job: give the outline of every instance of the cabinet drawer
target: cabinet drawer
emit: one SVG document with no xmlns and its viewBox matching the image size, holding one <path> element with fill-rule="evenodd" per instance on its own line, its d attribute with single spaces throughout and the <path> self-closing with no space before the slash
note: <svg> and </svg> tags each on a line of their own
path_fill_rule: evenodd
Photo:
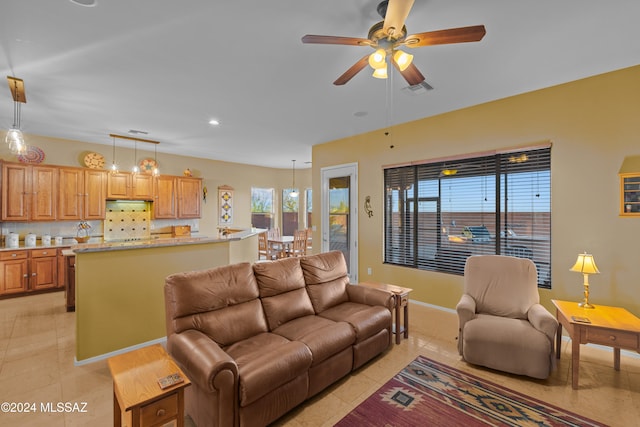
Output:
<svg viewBox="0 0 640 427">
<path fill-rule="evenodd" d="M 21 251 L 4 251 L 0 252 L 0 261 L 3 261 L 19 259 L 27 259 L 28 255 L 28 251 L 24 250 L 19 250 Z"/>
<path fill-rule="evenodd" d="M 637 333 L 595 328 L 587 328 L 587 338 L 589 342 L 615 347 L 638 350 L 640 348 L 638 340 L 639 337 Z"/>
<path fill-rule="evenodd" d="M 149 425 L 157 425 L 165 421 L 167 421 L 177 416 L 178 412 L 178 393 L 173 393 L 159 400 L 142 407 L 140 412 L 141 422 L 140 424 L 144 426 Z"/>
<path fill-rule="evenodd" d="M 31 250 L 31 257 L 34 258 L 49 257 L 53 257 L 57 256 L 57 252 L 55 248 L 52 248 L 48 249 L 37 249 Z"/>
</svg>

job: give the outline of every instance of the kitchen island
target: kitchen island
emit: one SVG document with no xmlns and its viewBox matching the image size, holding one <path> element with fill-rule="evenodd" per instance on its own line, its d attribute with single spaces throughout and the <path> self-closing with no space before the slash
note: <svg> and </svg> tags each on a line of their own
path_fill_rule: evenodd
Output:
<svg viewBox="0 0 640 427">
<path fill-rule="evenodd" d="M 210 238 L 204 237 L 182 237 L 151 239 L 142 241 L 93 243 L 77 245 L 71 248 L 76 257 L 75 271 L 76 277 L 76 363 L 81 365 L 154 343 L 163 342 L 166 335 L 163 286 L 165 278 L 173 273 L 203 269 L 245 261 L 252 262 L 257 261 L 257 231 L 246 230 L 223 237 Z"/>
</svg>

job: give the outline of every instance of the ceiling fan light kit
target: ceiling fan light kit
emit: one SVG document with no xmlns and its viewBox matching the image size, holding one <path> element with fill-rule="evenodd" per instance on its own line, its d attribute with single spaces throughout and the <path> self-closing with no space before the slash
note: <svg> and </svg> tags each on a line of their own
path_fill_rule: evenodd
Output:
<svg viewBox="0 0 640 427">
<path fill-rule="evenodd" d="M 415 0 L 384 0 L 378 5 L 377 10 L 384 20 L 377 23 L 370 28 L 367 39 L 350 37 L 313 35 L 305 35 L 302 39 L 302 43 L 323 44 L 333 44 L 359 46 L 369 46 L 376 50 L 373 54 L 365 56 L 352 66 L 335 81 L 333 85 L 344 85 L 369 64 L 375 70 L 373 76 L 377 78 L 386 78 L 388 65 L 384 58 L 390 57 L 393 64 L 410 86 L 414 86 L 424 82 L 425 78 L 413 63 L 413 56 L 398 48 L 402 47 L 413 48 L 432 45 L 462 43 L 480 41 L 486 33 L 485 27 L 480 25 L 419 33 L 407 35 L 407 30 L 404 24 Z M 386 72 L 379 71 L 384 68 Z"/>
</svg>

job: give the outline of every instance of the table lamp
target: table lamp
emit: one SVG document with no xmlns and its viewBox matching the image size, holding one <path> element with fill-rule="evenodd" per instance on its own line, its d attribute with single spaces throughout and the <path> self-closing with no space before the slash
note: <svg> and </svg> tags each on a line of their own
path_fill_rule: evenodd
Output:
<svg viewBox="0 0 640 427">
<path fill-rule="evenodd" d="M 586 253 L 579 254 L 577 260 L 575 264 L 570 270 L 571 271 L 582 273 L 584 278 L 584 301 L 579 303 L 579 307 L 591 309 L 596 307 L 590 304 L 588 300 L 589 296 L 589 289 L 588 274 L 598 274 L 599 271 L 595 263 L 592 255 Z"/>
</svg>

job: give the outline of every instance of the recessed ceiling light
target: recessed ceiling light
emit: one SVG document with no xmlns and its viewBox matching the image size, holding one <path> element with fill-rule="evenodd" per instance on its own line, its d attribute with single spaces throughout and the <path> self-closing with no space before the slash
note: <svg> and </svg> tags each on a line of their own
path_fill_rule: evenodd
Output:
<svg viewBox="0 0 640 427">
<path fill-rule="evenodd" d="M 97 2 L 97 0 L 69 0 L 74 4 L 86 7 L 92 7 L 96 6 Z"/>
<path fill-rule="evenodd" d="M 363 117 L 369 114 L 365 111 L 358 111 L 352 114 L 356 117 Z"/>
<path fill-rule="evenodd" d="M 213 126 L 216 126 L 220 124 L 218 120 L 216 119 L 210 119 L 208 123 Z"/>
</svg>

